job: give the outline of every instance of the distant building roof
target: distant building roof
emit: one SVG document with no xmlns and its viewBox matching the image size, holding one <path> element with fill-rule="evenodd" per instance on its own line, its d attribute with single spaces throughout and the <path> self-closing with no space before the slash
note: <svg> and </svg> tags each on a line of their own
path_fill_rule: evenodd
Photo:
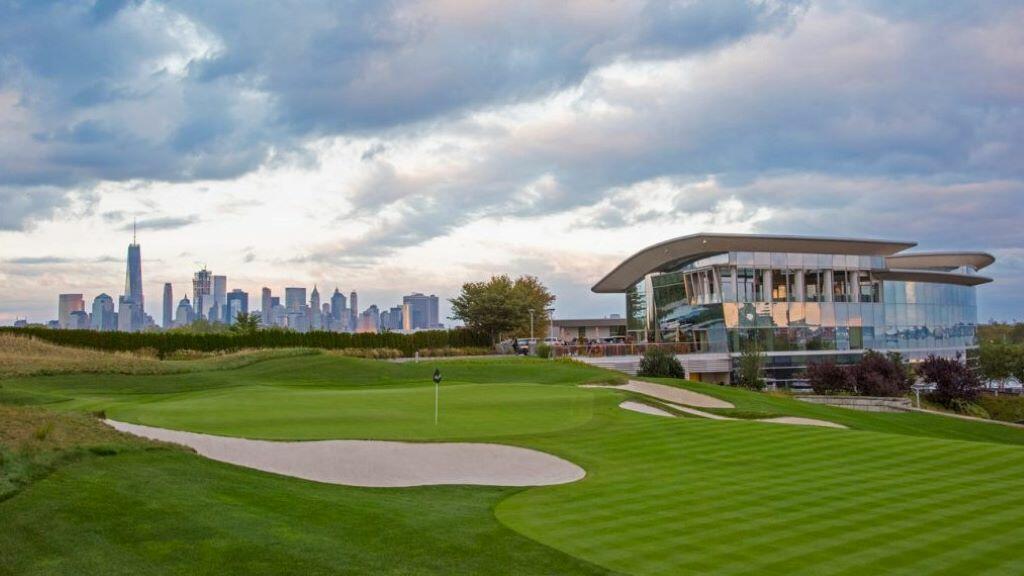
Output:
<svg viewBox="0 0 1024 576">
<path fill-rule="evenodd" d="M 550 322 L 555 326 L 566 328 L 585 327 L 607 327 L 626 326 L 626 318 L 603 318 L 581 319 L 557 319 Z"/>
</svg>

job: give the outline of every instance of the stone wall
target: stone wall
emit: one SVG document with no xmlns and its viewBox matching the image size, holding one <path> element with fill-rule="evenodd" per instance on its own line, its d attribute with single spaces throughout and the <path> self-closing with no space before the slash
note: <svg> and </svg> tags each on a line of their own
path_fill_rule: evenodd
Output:
<svg viewBox="0 0 1024 576">
<path fill-rule="evenodd" d="M 910 398 L 884 397 L 836 396 L 809 395 L 795 397 L 801 401 L 816 404 L 822 404 L 872 412 L 899 412 L 906 411 L 912 408 L 912 404 Z"/>
</svg>

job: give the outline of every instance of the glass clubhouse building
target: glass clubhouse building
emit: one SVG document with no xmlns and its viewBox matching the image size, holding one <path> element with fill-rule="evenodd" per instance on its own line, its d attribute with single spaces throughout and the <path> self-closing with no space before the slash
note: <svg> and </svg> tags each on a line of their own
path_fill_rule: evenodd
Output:
<svg viewBox="0 0 1024 576">
<path fill-rule="evenodd" d="M 628 336 L 635 343 L 672 343 L 690 378 L 726 382 L 735 371 L 741 351 L 754 344 L 766 353 L 766 378 L 784 385 L 800 381 L 808 362 L 831 360 L 841 363 L 855 362 L 865 350 L 897 351 L 913 361 L 931 354 L 975 360 L 977 352 L 975 286 L 992 281 L 976 273 L 995 261 L 991 255 L 977 252 L 908 252 L 916 243 L 857 239 L 718 234 L 695 234 L 656 244 L 625 260 L 592 288 L 595 293 L 625 293 Z"/>
</svg>

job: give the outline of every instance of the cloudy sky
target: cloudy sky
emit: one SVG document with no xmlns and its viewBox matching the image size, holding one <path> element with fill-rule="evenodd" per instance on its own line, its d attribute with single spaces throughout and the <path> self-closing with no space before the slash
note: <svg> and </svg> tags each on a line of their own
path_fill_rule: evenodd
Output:
<svg viewBox="0 0 1024 576">
<path fill-rule="evenodd" d="M 594 296 L 588 287 L 624 257 L 654 242 L 698 231 L 841 235 L 917 240 L 921 249 L 983 249 L 995 254 L 994 284 L 980 288 L 981 320 L 1024 318 L 1019 302 L 1024 278 L 1024 13 L 1021 2 L 695 0 L 657 2 L 588 0 L 295 2 L 106 0 L 51 2 L 0 0 L 0 324 L 54 319 L 60 292 L 121 294 L 133 218 L 138 221 L 148 308 L 157 317 L 162 282 L 172 282 L 179 299 L 202 264 L 249 292 L 295 284 L 360 291 L 362 304 L 390 305 L 410 290 L 451 297 L 462 282 L 500 273 L 534 273 L 556 291 L 558 316 L 621 314 L 622 296 Z"/>
</svg>

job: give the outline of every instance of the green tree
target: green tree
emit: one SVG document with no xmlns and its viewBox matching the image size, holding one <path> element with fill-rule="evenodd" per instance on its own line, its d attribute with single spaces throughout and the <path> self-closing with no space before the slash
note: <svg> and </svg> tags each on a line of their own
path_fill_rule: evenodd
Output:
<svg viewBox="0 0 1024 576">
<path fill-rule="evenodd" d="M 261 322 L 261 315 L 255 312 L 247 314 L 240 311 L 236 316 L 234 324 L 231 324 L 230 331 L 237 334 L 254 334 L 260 330 Z"/>
<path fill-rule="evenodd" d="M 1014 347 L 1011 356 L 1011 376 L 1024 385 L 1024 346 L 1019 345 Z"/>
<path fill-rule="evenodd" d="M 547 321 L 547 310 L 556 298 L 537 278 L 532 276 L 522 276 L 514 280 L 505 275 L 491 277 L 487 282 L 469 282 L 464 284 L 458 297 L 450 299 L 452 306 L 452 319 L 461 320 L 472 330 L 488 334 L 493 342 L 497 342 L 502 336 L 528 336 L 530 331 L 530 314 L 532 310 L 535 330 L 541 334 Z"/>
<path fill-rule="evenodd" d="M 167 331 L 171 333 L 194 334 L 215 334 L 226 333 L 230 330 L 225 324 L 217 322 L 211 322 L 205 318 L 198 318 L 189 324 L 173 328 Z"/>
<path fill-rule="evenodd" d="M 658 346 L 649 346 L 640 361 L 637 374 L 640 376 L 653 377 L 685 378 L 685 371 L 675 354 L 670 351 Z"/>
<path fill-rule="evenodd" d="M 980 348 L 980 365 L 982 376 L 985 380 L 996 382 L 1001 389 L 1007 380 L 1013 376 L 1015 364 L 1019 363 L 1020 352 L 1016 346 L 1000 341 L 990 341 L 982 344 Z"/>
<path fill-rule="evenodd" d="M 761 348 L 757 343 L 751 342 L 743 348 L 739 361 L 739 385 L 748 389 L 759 390 L 763 389 L 765 384 L 762 375 L 765 358 L 764 354 Z"/>
</svg>

